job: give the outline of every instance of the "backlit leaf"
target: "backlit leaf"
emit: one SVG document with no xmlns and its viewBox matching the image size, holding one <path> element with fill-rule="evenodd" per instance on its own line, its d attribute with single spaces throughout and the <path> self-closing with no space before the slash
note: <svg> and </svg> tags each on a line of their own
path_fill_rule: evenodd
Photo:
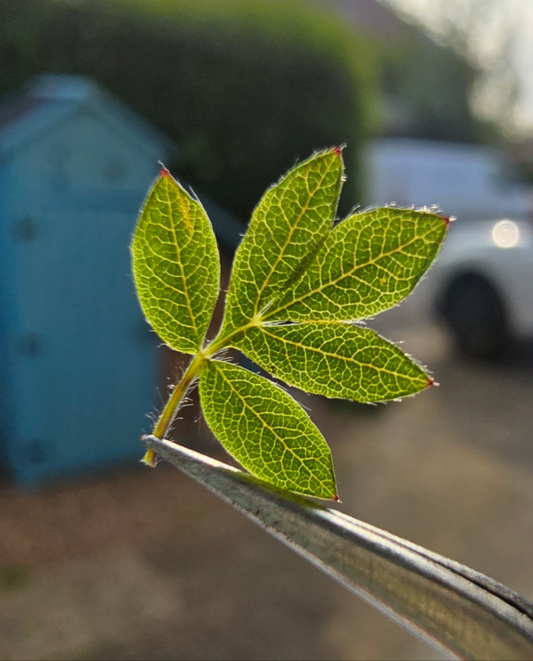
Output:
<svg viewBox="0 0 533 661">
<path fill-rule="evenodd" d="M 253 213 L 248 230 L 236 254 L 227 298 L 224 328 L 226 333 L 242 326 L 255 317 L 274 300 L 296 279 L 308 257 L 330 230 L 335 215 L 343 178 L 343 165 L 340 148 L 319 153 L 299 164 L 266 192 Z"/>
<path fill-rule="evenodd" d="M 262 318 L 270 320 L 313 321 L 322 320 L 351 321 L 364 319 L 395 306 L 410 293 L 434 260 L 444 240 L 448 224 L 447 219 L 432 213 L 387 207 L 353 215 L 335 227 L 318 251 L 295 287 L 287 290 L 283 298 L 268 310 Z"/>
<path fill-rule="evenodd" d="M 332 398 L 343 398 L 364 402 L 379 402 L 411 395 L 432 384 L 432 379 L 411 359 L 400 349 L 370 329 L 349 324 L 330 322 L 258 326 L 249 329 L 234 338 L 233 345 L 241 350 L 262 368 L 289 384 L 311 393 L 320 394 Z"/>
<path fill-rule="evenodd" d="M 195 353 L 201 348 L 219 291 L 220 270 L 218 249 L 211 224 L 200 202 L 187 193 L 164 169 L 150 192 L 140 216 L 132 244 L 133 270 L 137 291 L 145 316 L 159 336 L 173 348 L 186 353 Z"/>
<path fill-rule="evenodd" d="M 334 499 L 337 495 L 330 451 L 322 435 L 303 410 L 290 395 L 268 380 L 238 366 L 218 361 L 209 361 L 200 374 L 200 397 L 205 419 L 213 432 L 231 455 L 253 474 L 276 486 L 294 492 L 325 499 Z"/>
<path fill-rule="evenodd" d="M 219 256 L 211 224 L 201 204 L 164 171 L 151 190 L 140 217 L 132 245 L 134 275 L 139 298 L 146 317 L 164 341 L 174 348 L 195 355 L 178 382 L 155 426 L 153 434 L 161 439 L 166 434 L 189 388 L 199 376 L 200 400 L 207 423 L 229 453 L 255 476 L 289 491 L 326 499 L 338 499 L 330 451 L 322 435 L 299 404 L 280 387 L 246 369 L 214 359 L 229 346 L 239 349 L 270 374 L 307 392 L 362 402 L 388 401 L 414 394 L 434 383 L 427 373 L 401 349 L 357 322 L 393 307 L 410 294 L 436 257 L 446 235 L 449 220 L 431 212 L 386 207 L 355 214 L 334 226 L 343 175 L 342 151 L 338 148 L 317 153 L 291 170 L 265 194 L 254 211 L 247 233 L 236 253 L 221 331 L 212 342 L 205 344 L 205 337 L 219 290 Z M 155 466 L 156 455 L 148 453 L 144 462 Z"/>
</svg>

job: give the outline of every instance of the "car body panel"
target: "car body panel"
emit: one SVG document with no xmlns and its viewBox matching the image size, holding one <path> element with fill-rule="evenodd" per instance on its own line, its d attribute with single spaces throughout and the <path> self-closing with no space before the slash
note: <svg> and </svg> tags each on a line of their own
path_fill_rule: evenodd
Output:
<svg viewBox="0 0 533 661">
<path fill-rule="evenodd" d="M 421 289 L 425 299 L 429 299 L 435 308 L 440 298 L 453 281 L 468 274 L 480 275 L 493 285 L 494 289 L 499 293 L 505 308 L 510 329 L 513 335 L 520 338 L 533 337 L 533 227 L 528 223 L 504 219 L 499 221 L 481 221 L 466 223 L 455 222 L 451 224 L 449 235 L 434 267 Z"/>
</svg>

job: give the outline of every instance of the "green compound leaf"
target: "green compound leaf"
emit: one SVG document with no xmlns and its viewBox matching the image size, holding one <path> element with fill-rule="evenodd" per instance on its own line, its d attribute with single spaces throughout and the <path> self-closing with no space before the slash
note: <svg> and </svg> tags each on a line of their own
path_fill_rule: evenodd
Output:
<svg viewBox="0 0 533 661">
<path fill-rule="evenodd" d="M 218 361 L 209 361 L 200 373 L 200 397 L 205 419 L 211 429 L 230 454 L 254 475 L 282 489 L 323 499 L 336 499 L 336 487 L 330 451 L 322 435 L 303 410 L 290 395 L 268 380 L 238 366 Z"/>
<path fill-rule="evenodd" d="M 147 319 L 158 334 L 168 345 L 182 352 L 194 354 L 201 348 L 219 291 L 220 266 L 218 250 L 212 226 L 200 202 L 189 195 L 164 169 L 150 192 L 140 216 L 132 244 L 133 272 L 141 306 Z"/>
<path fill-rule="evenodd" d="M 288 291 L 262 318 L 267 320 L 314 321 L 352 321 L 364 319 L 394 306 L 411 292 L 434 260 L 446 235 L 448 220 L 436 214 L 412 210 L 385 207 L 350 216 L 334 228 L 310 263 L 296 286 Z"/>
<path fill-rule="evenodd" d="M 409 209 L 383 208 L 355 214 L 333 227 L 344 175 L 341 149 L 320 152 L 295 167 L 264 195 L 254 212 L 247 232 L 236 254 L 221 332 L 209 345 L 203 343 L 219 290 L 220 266 L 214 231 L 202 206 L 164 170 L 147 197 L 132 243 L 133 270 L 138 294 L 145 316 L 164 341 L 175 349 L 194 355 L 155 425 L 154 434 L 161 439 L 166 434 L 191 384 L 199 376 L 201 404 L 207 423 L 228 451 L 250 472 L 281 489 L 325 499 L 337 499 L 331 453 L 323 437 L 297 402 L 276 384 L 242 368 L 214 359 L 222 350 L 235 346 L 273 375 L 308 392 L 363 402 L 385 401 L 414 394 L 434 383 L 424 370 L 398 348 L 368 328 L 351 323 L 385 311 L 409 295 L 434 260 L 445 237 L 449 220 L 433 213 Z M 155 466 L 155 455 L 147 452 L 145 462 Z"/>
<path fill-rule="evenodd" d="M 252 328 L 236 336 L 233 344 L 265 370 L 289 384 L 311 393 L 323 395 L 332 398 L 344 398 L 366 403 L 385 401 L 414 394 L 432 384 L 433 380 L 411 359 L 400 349 L 370 329 L 352 325 L 332 322 L 261 326 Z"/>
<path fill-rule="evenodd" d="M 224 334 L 245 325 L 281 294 L 287 286 L 298 277 L 308 256 L 313 253 L 320 241 L 328 234 L 335 216 L 343 178 L 343 162 L 340 148 L 318 153 L 295 167 L 275 185 L 267 191 L 254 211 L 248 230 L 236 254 L 227 298 L 224 328 Z"/>
</svg>

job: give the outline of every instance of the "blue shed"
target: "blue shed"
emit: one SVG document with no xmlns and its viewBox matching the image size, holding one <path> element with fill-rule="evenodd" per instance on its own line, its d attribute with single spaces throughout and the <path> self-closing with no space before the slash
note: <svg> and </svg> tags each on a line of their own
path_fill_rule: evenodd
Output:
<svg viewBox="0 0 533 661">
<path fill-rule="evenodd" d="M 146 413 L 154 410 L 157 375 L 157 338 L 150 332 L 137 303 L 130 271 L 129 243 L 140 206 L 161 160 L 168 159 L 171 143 L 97 85 L 79 76 L 40 76 L 0 108 L 0 450 L 4 464 L 20 483 L 36 482 L 61 474 L 141 456 L 140 432 L 151 427 Z"/>
</svg>

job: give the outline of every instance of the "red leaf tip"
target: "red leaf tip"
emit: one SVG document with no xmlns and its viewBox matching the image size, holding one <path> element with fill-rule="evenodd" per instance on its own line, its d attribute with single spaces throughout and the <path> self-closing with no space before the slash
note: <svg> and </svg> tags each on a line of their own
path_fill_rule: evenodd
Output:
<svg viewBox="0 0 533 661">
<path fill-rule="evenodd" d="M 338 494 L 335 494 L 333 498 L 333 501 L 338 502 L 340 502 L 340 499 Z"/>
<path fill-rule="evenodd" d="M 168 169 L 166 167 L 162 166 L 160 172 L 160 177 L 170 177 L 170 173 Z"/>
<path fill-rule="evenodd" d="M 426 382 L 426 387 L 433 387 L 433 386 L 437 387 L 441 384 L 435 382 L 435 381 L 432 377 L 428 377 L 427 384 Z"/>
<path fill-rule="evenodd" d="M 448 216 L 443 215 L 439 215 L 440 218 L 444 221 L 447 226 L 449 226 L 452 220 L 452 218 Z"/>
<path fill-rule="evenodd" d="M 332 152 L 339 156 L 343 155 L 342 154 L 343 148 L 341 147 L 335 147 Z"/>
</svg>

